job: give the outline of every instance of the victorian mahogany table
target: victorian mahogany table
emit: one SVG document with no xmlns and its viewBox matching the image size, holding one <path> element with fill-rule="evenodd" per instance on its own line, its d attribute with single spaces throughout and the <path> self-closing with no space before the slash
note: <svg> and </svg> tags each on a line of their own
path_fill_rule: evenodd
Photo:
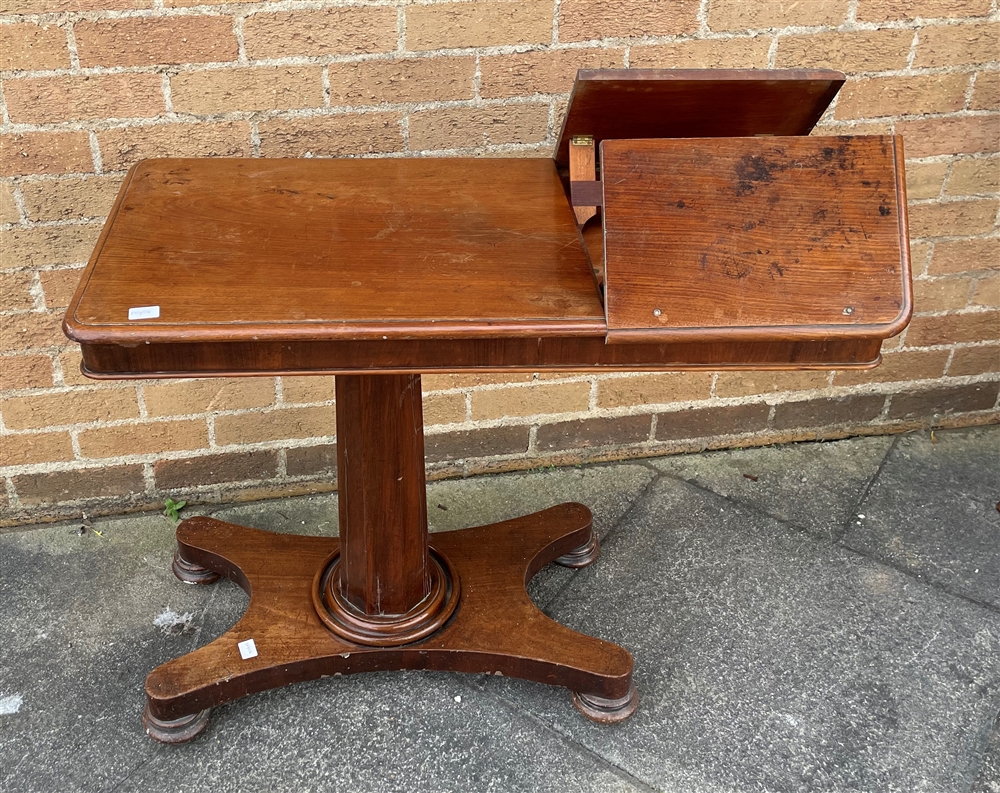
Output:
<svg viewBox="0 0 1000 793">
<path fill-rule="evenodd" d="M 868 367 L 878 363 L 881 340 L 902 330 L 911 311 L 901 141 L 890 137 L 804 138 L 844 80 L 835 72 L 643 72 L 612 70 L 579 74 L 554 159 L 405 159 L 315 160 L 166 159 L 142 161 L 130 170 L 68 312 L 64 330 L 83 347 L 83 371 L 96 379 L 335 373 L 340 538 L 276 534 L 195 516 L 178 526 L 174 572 L 183 582 L 208 583 L 227 575 L 251 594 L 248 609 L 236 626 L 210 644 L 153 670 L 146 683 L 145 729 L 158 741 L 185 742 L 204 729 L 212 706 L 290 682 L 372 670 L 429 669 L 499 674 L 568 687 L 581 713 L 602 723 L 625 720 L 637 706 L 631 655 L 617 645 L 571 631 L 544 615 L 525 594 L 526 581 L 550 561 L 577 568 L 593 562 L 599 550 L 587 507 L 568 503 L 513 520 L 428 537 L 420 373 L 464 371 L 585 371 Z"/>
</svg>

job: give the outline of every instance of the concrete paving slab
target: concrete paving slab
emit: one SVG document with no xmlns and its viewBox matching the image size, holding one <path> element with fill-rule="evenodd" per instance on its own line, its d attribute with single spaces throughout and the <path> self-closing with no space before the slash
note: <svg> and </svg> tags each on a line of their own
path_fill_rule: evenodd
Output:
<svg viewBox="0 0 1000 793">
<path fill-rule="evenodd" d="M 839 537 L 893 441 L 892 436 L 874 436 L 822 443 L 800 443 L 774 447 L 754 448 L 667 457 L 652 461 L 652 465 L 662 471 L 711 490 L 734 501 L 754 506 L 763 512 L 823 538 Z"/>
<path fill-rule="evenodd" d="M 603 556 L 587 570 L 546 569 L 532 592 L 565 624 L 624 644 L 636 655 L 641 707 L 631 722 L 611 729 L 593 725 L 575 713 L 564 690 L 496 678 L 428 673 L 393 673 L 319 681 L 263 694 L 216 709 L 208 733 L 185 747 L 162 747 L 147 739 L 138 722 L 148 670 L 216 637 L 238 620 L 247 597 L 229 581 L 202 588 L 181 585 L 169 571 L 174 525 L 158 514 L 93 521 L 101 535 L 64 525 L 0 535 L 0 791 L 148 790 L 597 791 L 866 791 L 964 791 L 1000 793 L 1000 609 L 950 594 L 939 580 L 920 581 L 904 564 L 881 565 L 878 542 L 857 553 L 829 542 L 838 520 L 868 485 L 891 438 L 862 440 L 643 462 L 436 482 L 428 489 L 433 530 L 487 523 L 574 499 L 590 505 L 606 547 Z M 865 516 L 902 514 L 906 488 L 933 492 L 951 510 L 952 542 L 909 529 L 905 536 L 941 567 L 951 569 L 953 552 L 965 566 L 989 547 L 989 537 L 964 508 L 994 465 L 968 461 L 995 446 L 988 427 L 917 452 L 901 442 L 870 489 Z M 222 519 L 282 531 L 335 534 L 336 494 L 206 509 Z M 751 473 L 768 486 L 756 491 L 742 473 Z M 738 467 L 750 460 L 774 479 Z M 816 487 L 794 480 L 802 469 Z"/>
<path fill-rule="evenodd" d="M 89 531 L 81 537 L 66 525 L 0 537 L 0 699 L 14 698 L 18 706 L 0 717 L 0 791 L 110 790 L 142 758 L 154 751 L 140 724 L 145 674 L 158 664 L 193 649 L 207 633 L 224 630 L 225 623 L 238 618 L 247 599 L 233 584 L 207 588 L 180 585 L 170 571 L 174 526 L 162 516 L 142 516 L 94 522 L 101 536 Z"/>
<path fill-rule="evenodd" d="M 933 442 L 928 432 L 902 436 L 890 454 L 844 538 L 844 544 L 955 592 L 1000 608 L 1000 426 L 934 432 Z"/>
<path fill-rule="evenodd" d="M 428 518 L 431 531 L 447 531 L 492 523 L 540 510 L 568 501 L 585 501 L 594 513 L 595 528 L 605 533 L 656 474 L 647 465 L 620 463 L 573 468 L 564 468 L 437 481 L 428 484 Z M 198 514 L 209 514 L 218 519 L 269 530 L 297 533 L 311 532 L 336 537 L 338 526 L 338 501 L 336 493 L 248 503 L 205 510 Z"/>
<path fill-rule="evenodd" d="M 645 465 L 619 463 L 573 468 L 563 468 L 526 473 L 517 473 L 435 482 L 428 487 L 428 508 L 432 531 L 444 531 L 505 520 L 569 501 L 585 503 L 593 512 L 595 530 L 603 537 L 657 474 Z"/>
<path fill-rule="evenodd" d="M 160 747 L 145 736 L 139 718 L 144 699 L 143 682 L 149 670 L 218 636 L 240 617 L 248 598 L 228 580 L 207 587 L 182 585 L 170 572 L 174 525 L 162 517 L 146 515 L 94 523 L 99 532 L 79 536 L 67 525 L 0 537 L 0 791 L 140 790 L 147 791 L 297 791 L 313 789 L 383 791 L 643 791 L 616 769 L 484 693 L 476 676 L 410 673 L 377 674 L 309 683 L 259 695 L 215 710 L 209 731 L 188 746 Z"/>
<path fill-rule="evenodd" d="M 603 538 L 657 474 L 644 464 L 615 464 L 525 472 L 433 482 L 428 485 L 428 523 L 431 532 L 454 530 L 497 522 L 542 510 L 561 503 L 575 501 L 586 504 L 594 514 L 594 530 Z M 243 504 L 214 511 L 211 515 L 218 519 L 271 531 L 336 536 L 338 531 L 338 502 L 336 493 L 331 494 Z M 541 606 L 573 576 L 573 571 L 552 564 L 534 576 L 529 592 Z"/>
<path fill-rule="evenodd" d="M 119 791 L 235 791 L 290 791 L 316 790 L 403 793 L 439 791 L 590 793 L 637 793 L 649 789 L 629 781 L 621 772 L 481 691 L 459 675 L 407 672 L 374 674 L 329 681 L 317 681 L 263 694 L 219 709 L 206 733 L 188 746 L 161 748 L 126 779 Z"/>
<path fill-rule="evenodd" d="M 578 575 L 549 607 L 555 617 L 571 627 L 617 642 L 633 651 L 641 705 L 627 723 L 607 728 L 581 720 L 562 692 L 518 681 L 490 679 L 486 687 L 654 788 L 691 793 L 734 791 L 968 791 L 980 770 L 982 749 L 1000 704 L 1000 614 L 930 588 L 907 575 L 792 529 L 754 511 L 674 479 L 657 482 L 606 543 L 604 558 Z"/>
<path fill-rule="evenodd" d="M 647 466 L 621 463 L 579 468 L 568 468 L 436 482 L 428 487 L 429 522 L 432 531 L 443 531 L 496 522 L 531 513 L 565 502 L 581 502 L 592 510 L 594 530 L 602 540 L 621 519 L 657 474 Z M 543 608 L 578 572 L 552 564 L 542 569 L 529 583 L 528 593 Z"/>
<path fill-rule="evenodd" d="M 971 793 L 1000 793 L 1000 715 L 999 713 L 984 754 L 983 764 L 978 778 L 973 786 Z"/>
<path fill-rule="evenodd" d="M 206 774 L 224 789 L 247 763 L 261 774 L 248 788 L 233 782 L 228 789 L 247 790 L 266 779 L 279 779 L 278 789 L 297 790 L 295 779 L 280 774 L 303 730 L 343 748 L 345 735 L 356 735 L 359 745 L 370 745 L 349 716 L 329 719 L 349 699 L 395 711 L 403 701 L 414 710 L 413 720 L 438 721 L 428 745 L 404 741 L 408 749 L 384 760 L 384 770 L 397 769 L 396 783 L 377 786 L 368 775 L 379 765 L 375 754 L 366 755 L 370 769 L 343 754 L 335 759 L 315 738 L 305 741 L 299 759 L 304 768 L 316 770 L 310 754 L 320 748 L 330 764 L 316 780 L 378 790 L 464 789 L 519 790 L 632 790 L 631 785 L 592 757 L 583 756 L 531 721 L 500 708 L 477 688 L 476 678 L 454 675 L 428 676 L 434 683 L 397 674 L 354 679 L 323 688 L 303 707 L 298 688 L 287 689 L 294 705 L 275 705 L 283 717 L 261 717 L 255 712 L 244 723 L 241 708 L 268 708 L 251 700 L 219 709 L 213 717 L 213 734 L 227 746 L 224 761 L 200 747 L 194 760 L 174 761 L 188 749 L 160 750 L 143 735 L 138 719 L 143 702 L 142 683 L 150 669 L 215 638 L 237 621 L 248 599 L 229 581 L 203 588 L 182 585 L 170 572 L 174 524 L 157 514 L 94 521 L 99 534 L 65 525 L 0 536 L 0 706 L 17 712 L 0 716 L 1 790 L 107 789 L 128 775 L 150 790 L 143 767 L 167 774 L 162 790 L 201 789 Z M 551 471 L 431 483 L 432 529 L 443 530 L 501 520 L 569 500 L 586 501 L 594 511 L 596 530 L 605 535 L 656 474 L 640 464 Z M 240 505 L 213 511 L 214 517 L 277 531 L 336 535 L 337 494 Z M 453 753 L 421 776 L 411 764 L 435 756 L 435 742 L 451 735 L 459 747 L 464 737 L 479 758 Z M 558 590 L 575 572 L 556 567 L 536 575 L 533 591 L 541 599 Z M 255 766 L 260 735 L 247 727 L 261 718 L 274 729 L 269 741 L 282 749 Z M 441 694 L 444 685 L 460 688 L 466 708 L 457 711 L 451 696 Z M 375 742 L 386 751 L 393 744 L 390 718 Z M 243 738 L 226 742 L 223 720 Z M 207 764 L 189 778 L 180 772 L 190 764 Z M 495 789 L 475 782 L 475 775 L 498 780 Z M 417 729 L 416 722 L 396 721 L 398 728 Z M 284 692 L 262 695 L 272 705 Z M 471 717 L 478 734 L 469 737 Z M 292 743 L 275 738 L 287 733 Z M 496 744 L 484 755 L 481 747 Z"/>
<path fill-rule="evenodd" d="M 212 510 L 206 513 L 217 519 L 237 524 L 275 532 L 319 536 L 338 536 L 338 498 L 336 493 L 323 494 L 245 503 Z"/>
</svg>

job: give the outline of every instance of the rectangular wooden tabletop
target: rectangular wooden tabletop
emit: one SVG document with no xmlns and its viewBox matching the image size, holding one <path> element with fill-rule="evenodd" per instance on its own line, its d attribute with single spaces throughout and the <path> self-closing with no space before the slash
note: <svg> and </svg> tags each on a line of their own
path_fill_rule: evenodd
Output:
<svg viewBox="0 0 1000 793">
<path fill-rule="evenodd" d="M 68 310 L 64 326 L 69 337 L 81 343 L 85 374 L 102 378 L 256 375 L 287 373 L 486 371 L 599 371 L 740 368 L 867 367 L 878 361 L 880 340 L 829 334 L 814 338 L 788 337 L 767 340 L 690 338 L 608 345 L 604 310 L 563 184 L 551 159 L 501 159 L 260 160 L 176 159 L 142 161 L 130 173 Z"/>
<path fill-rule="evenodd" d="M 556 167 L 549 159 L 394 159 L 366 160 L 160 159 L 140 162 L 130 173 L 67 314 L 66 329 L 71 338 L 86 342 L 311 340 L 448 338 L 540 335 L 604 335 L 604 311 Z"/>
</svg>

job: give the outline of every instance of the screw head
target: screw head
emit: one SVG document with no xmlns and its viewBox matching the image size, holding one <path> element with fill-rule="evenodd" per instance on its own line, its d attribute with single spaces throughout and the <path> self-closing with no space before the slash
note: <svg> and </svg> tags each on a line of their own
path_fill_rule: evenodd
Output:
<svg viewBox="0 0 1000 793">
<path fill-rule="evenodd" d="M 842 313 L 845 315 L 852 315 L 856 309 L 852 306 L 848 306 L 844 308 Z"/>
<path fill-rule="evenodd" d="M 661 316 L 662 312 L 659 308 L 655 308 L 652 313 L 653 313 L 653 315 L 657 317 Z"/>
</svg>

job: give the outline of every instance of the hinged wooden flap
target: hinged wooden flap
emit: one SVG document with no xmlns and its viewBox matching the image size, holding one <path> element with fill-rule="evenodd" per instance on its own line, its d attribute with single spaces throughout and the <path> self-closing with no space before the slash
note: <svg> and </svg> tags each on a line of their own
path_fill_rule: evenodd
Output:
<svg viewBox="0 0 1000 793">
<path fill-rule="evenodd" d="M 897 136 L 642 140 L 605 140 L 602 147 L 605 245 L 605 303 L 609 341 L 679 341 L 686 338 L 776 340 L 866 337 L 883 339 L 901 331 L 912 312 L 902 145 Z"/>
<path fill-rule="evenodd" d="M 558 167 L 568 168 L 570 140 L 575 136 L 590 135 L 598 146 L 603 139 L 750 136 L 761 134 L 778 135 L 806 135 L 812 129 L 845 80 L 843 73 L 829 70 L 602 69 L 578 71 L 554 155 Z"/>
</svg>

